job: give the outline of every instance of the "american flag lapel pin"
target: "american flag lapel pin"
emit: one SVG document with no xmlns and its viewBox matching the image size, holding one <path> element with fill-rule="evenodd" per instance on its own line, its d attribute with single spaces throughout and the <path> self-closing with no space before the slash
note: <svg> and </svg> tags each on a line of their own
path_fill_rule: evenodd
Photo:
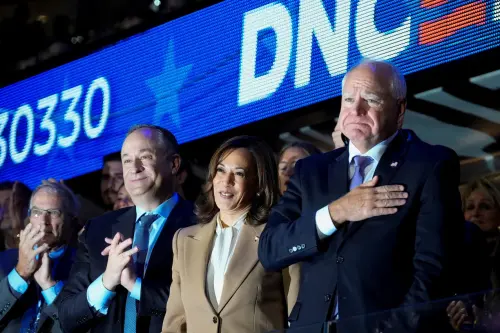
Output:
<svg viewBox="0 0 500 333">
<path fill-rule="evenodd" d="M 393 162 L 389 165 L 393 168 L 397 167 L 398 163 L 396 160 L 395 162 Z"/>
</svg>

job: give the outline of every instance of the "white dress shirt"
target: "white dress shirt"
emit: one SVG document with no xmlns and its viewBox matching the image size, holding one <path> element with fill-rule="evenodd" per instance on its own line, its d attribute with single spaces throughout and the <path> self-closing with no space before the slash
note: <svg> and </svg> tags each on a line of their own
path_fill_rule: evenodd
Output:
<svg viewBox="0 0 500 333">
<path fill-rule="evenodd" d="M 216 309 L 220 302 L 221 297 L 224 284 L 224 277 L 239 237 L 241 229 L 245 221 L 246 213 L 239 217 L 233 225 L 223 228 L 222 225 L 219 214 L 217 214 L 217 221 L 212 251 L 207 269 L 206 288 L 209 299 Z"/>
<path fill-rule="evenodd" d="M 353 160 L 354 156 L 368 156 L 372 158 L 372 162 L 366 166 L 363 172 L 363 183 L 370 181 L 374 176 L 375 171 L 384 153 L 389 145 L 397 135 L 398 131 L 392 135 L 392 136 L 373 147 L 367 152 L 363 154 L 356 148 L 352 142 L 349 142 L 348 150 L 349 154 L 349 168 L 348 173 L 349 179 L 351 182 L 355 171 Z M 322 239 L 332 235 L 337 230 L 332 221 L 327 205 L 316 212 L 316 225 L 320 239 Z"/>
</svg>

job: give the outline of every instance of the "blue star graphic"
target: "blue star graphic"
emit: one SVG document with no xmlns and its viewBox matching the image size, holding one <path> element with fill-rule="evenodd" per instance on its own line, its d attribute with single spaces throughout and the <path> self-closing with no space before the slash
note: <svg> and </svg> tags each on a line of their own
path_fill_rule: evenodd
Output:
<svg viewBox="0 0 500 333">
<path fill-rule="evenodd" d="M 59 135 L 58 131 L 56 131 L 57 136 L 52 147 L 50 152 L 46 156 L 48 157 L 46 166 L 46 170 L 53 170 L 63 163 L 71 164 L 77 162 L 74 149 L 79 142 L 79 140 L 84 134 L 85 136 L 83 128 L 80 130 L 80 134 L 76 141 L 70 147 L 64 148 L 58 146 L 57 139 Z M 63 87 L 60 94 L 58 102 L 58 110 L 66 112 L 65 108 L 66 109 L 69 105 L 69 101 L 64 102 L 64 107 L 60 106 L 62 92 L 70 88 L 69 80 L 67 76 L 65 76 L 63 82 Z M 64 115 L 65 114 L 61 112 L 56 115 L 56 112 L 53 113 L 53 119 L 56 124 L 62 125 Z M 84 92 L 83 90 L 79 103 L 81 103 L 84 98 Z M 64 135 L 68 135 L 70 133 L 64 133 Z M 77 104 L 77 109 L 79 107 Z M 82 124 L 79 126 L 83 126 Z"/>
<path fill-rule="evenodd" d="M 167 55 L 166 53 L 163 70 L 160 75 L 147 79 L 146 82 L 155 95 L 157 103 L 154 118 L 154 124 L 162 125 L 162 121 L 165 114 L 169 114 L 172 121 L 179 128 L 181 121 L 178 95 L 183 85 L 191 70 L 192 66 L 191 64 L 178 68 L 175 66 L 174 51 L 174 46 L 173 41 L 169 41 Z"/>
</svg>

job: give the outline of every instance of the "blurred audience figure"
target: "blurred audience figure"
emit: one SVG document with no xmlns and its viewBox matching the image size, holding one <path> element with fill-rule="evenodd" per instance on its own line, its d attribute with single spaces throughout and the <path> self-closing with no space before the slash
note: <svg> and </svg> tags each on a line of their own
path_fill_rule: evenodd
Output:
<svg viewBox="0 0 500 333">
<path fill-rule="evenodd" d="M 279 197 L 277 166 L 274 154 L 265 142 L 256 137 L 240 136 L 231 139 L 222 144 L 213 155 L 209 164 L 209 172 L 204 190 L 196 204 L 197 225 L 181 229 L 176 232 L 173 243 L 174 258 L 172 268 L 172 282 L 162 332 L 166 333 L 195 332 L 206 332 L 208 322 L 218 324 L 210 331 L 217 332 L 261 333 L 284 328 L 287 316 L 287 304 L 281 271 L 273 272 L 265 271 L 258 259 L 257 250 L 259 237 L 265 225 L 269 212 Z"/>
<path fill-rule="evenodd" d="M 19 235 L 20 242 L 19 249 L 13 249 L 5 251 L 0 254 L 0 305 L 2 309 L 0 313 L 0 331 L 5 332 L 62 332 L 58 319 L 58 302 L 57 297 L 67 279 L 74 258 L 75 250 L 69 246 L 77 231 L 77 218 L 78 204 L 72 192 L 63 184 L 56 182 L 45 182 L 34 190 L 30 201 L 29 222 Z"/>
<path fill-rule="evenodd" d="M 0 247 L 1 250 L 17 248 L 19 240 L 16 236 L 24 227 L 24 222 L 27 216 L 31 191 L 26 185 L 18 181 L 14 182 L 0 182 L 0 232 L 2 240 Z"/>
<path fill-rule="evenodd" d="M 113 210 L 118 210 L 120 209 L 134 206 L 134 204 L 125 186 L 123 185 L 122 185 L 117 194 L 117 199 L 114 204 Z"/>
<path fill-rule="evenodd" d="M 281 196 L 286 191 L 288 183 L 291 177 L 294 173 L 295 163 L 299 160 L 312 155 L 316 154 L 320 154 L 321 152 L 318 148 L 311 144 L 306 142 L 293 142 L 285 145 L 281 150 L 279 154 L 278 164 L 279 172 L 279 184 Z"/>
<path fill-rule="evenodd" d="M 188 170 L 188 163 L 185 159 L 181 159 L 181 161 L 179 169 L 176 175 L 175 176 L 175 190 L 179 195 L 179 196 L 185 200 L 186 200 L 186 197 L 184 189 L 184 185 L 189 175 Z"/>
<path fill-rule="evenodd" d="M 117 198 L 118 191 L 124 183 L 123 176 L 123 170 L 120 153 L 114 153 L 104 156 L 103 161 L 103 166 L 101 176 L 101 182 L 100 186 L 101 196 L 104 206 L 108 210 L 112 210 L 114 204 Z"/>
<path fill-rule="evenodd" d="M 494 318 L 498 321 L 498 313 L 500 310 L 500 247 L 499 249 L 500 235 L 499 229 L 500 223 L 500 190 L 498 186 L 485 178 L 481 178 L 468 183 L 462 190 L 462 207 L 465 219 L 476 225 L 481 231 L 486 242 L 483 247 L 479 241 L 474 242 L 475 246 L 468 246 L 469 249 L 475 253 L 475 257 L 469 259 L 463 258 L 465 262 L 469 262 L 463 274 L 467 274 L 467 271 L 471 271 L 469 275 L 482 275 L 485 270 L 489 278 L 492 291 L 485 296 L 483 308 L 477 308 L 473 311 L 470 306 L 462 301 L 456 301 L 449 305 L 447 312 L 450 318 L 451 325 L 458 331 L 462 328 L 464 324 L 469 324 L 475 321 L 477 325 L 488 326 L 489 332 L 494 328 L 490 326 L 495 323 Z M 474 235 L 470 231 L 469 236 Z M 474 290 L 479 292 L 485 290 Z M 484 256 L 487 260 L 482 260 Z M 495 327 L 500 329 L 500 326 Z"/>
<path fill-rule="evenodd" d="M 344 139 L 340 130 L 340 124 L 338 121 L 333 132 L 332 133 L 332 138 L 334 149 L 345 147 L 345 144 Z"/>
</svg>

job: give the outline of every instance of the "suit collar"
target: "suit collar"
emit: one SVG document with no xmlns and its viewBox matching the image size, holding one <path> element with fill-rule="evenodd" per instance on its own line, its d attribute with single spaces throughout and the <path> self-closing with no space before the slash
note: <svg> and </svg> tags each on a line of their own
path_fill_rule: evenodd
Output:
<svg viewBox="0 0 500 333">
<path fill-rule="evenodd" d="M 370 149 L 370 150 L 363 154 L 357 149 L 351 141 L 348 146 L 349 158 L 349 164 L 351 163 L 353 158 L 358 155 L 361 156 L 368 156 L 372 158 L 376 163 L 379 163 L 381 159 L 388 147 L 392 142 L 398 134 L 398 130 L 395 133 L 385 140 L 379 143 Z"/>
<path fill-rule="evenodd" d="M 342 150 L 339 155 L 334 158 L 330 163 L 328 167 L 328 197 L 326 202 L 331 202 L 336 200 L 345 195 L 348 190 L 349 186 L 348 181 L 348 168 L 349 154 L 347 148 L 339 148 Z"/>
<path fill-rule="evenodd" d="M 193 255 L 188 257 L 190 261 L 187 265 L 189 274 L 188 272 L 187 277 L 193 279 L 193 283 L 185 285 L 193 285 L 196 290 L 196 294 L 205 296 L 200 301 L 205 302 L 207 307 L 212 309 L 213 313 L 217 314 L 217 309 L 214 308 L 207 295 L 205 286 L 206 286 L 207 267 L 213 245 L 213 241 L 216 227 L 216 218 L 214 217 L 211 222 L 199 226 L 193 234 L 187 236 L 186 245 L 189 249 L 185 253 L 193 253 Z"/>
<path fill-rule="evenodd" d="M 170 198 L 161 204 L 156 208 L 150 212 L 147 211 L 138 206 L 134 206 L 136 207 L 136 222 L 140 217 L 146 213 L 149 213 L 158 215 L 166 219 L 167 219 L 173 209 L 176 205 L 179 199 L 178 195 L 179 194 L 175 193 Z"/>
<path fill-rule="evenodd" d="M 197 280 L 193 281 L 198 294 L 205 296 L 203 301 L 216 313 L 221 313 L 249 274 L 258 263 L 258 242 L 265 225 L 252 226 L 246 223 L 242 226 L 238 240 L 225 275 L 224 285 L 218 309 L 214 308 L 207 295 L 206 286 L 207 268 L 212 250 L 216 226 L 216 217 L 214 217 L 210 223 L 203 225 L 194 233 L 188 236 L 188 241 L 187 246 L 191 247 L 190 253 L 196 253 L 191 257 L 190 270 L 189 276 Z"/>
<path fill-rule="evenodd" d="M 241 230 L 238 241 L 226 272 L 224 280 L 224 284 L 220 301 L 218 311 L 222 312 L 230 300 L 245 280 L 250 273 L 258 263 L 258 241 L 264 227 L 263 225 L 253 226 L 248 224 L 244 224 Z"/>
<path fill-rule="evenodd" d="M 135 225 L 136 215 L 136 211 L 134 207 L 130 207 L 132 208 L 127 209 L 123 214 L 118 217 L 116 221 L 112 226 L 112 231 L 111 238 L 119 231 L 124 237 L 124 239 L 133 238 L 133 234 Z"/>
</svg>

